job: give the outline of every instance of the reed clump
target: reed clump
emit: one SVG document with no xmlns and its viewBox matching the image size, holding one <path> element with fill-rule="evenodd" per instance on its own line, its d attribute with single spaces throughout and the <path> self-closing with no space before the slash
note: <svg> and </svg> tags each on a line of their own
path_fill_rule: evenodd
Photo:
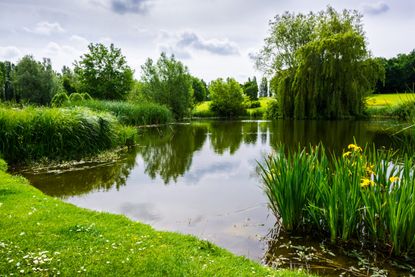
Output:
<svg viewBox="0 0 415 277">
<path fill-rule="evenodd" d="M 269 199 L 270 207 L 276 215 L 284 229 L 292 232 L 317 231 L 319 235 L 329 237 L 332 243 L 356 241 L 365 244 L 375 245 L 397 255 L 407 255 L 415 252 L 415 191 L 414 160 L 409 156 L 398 158 L 395 152 L 387 150 L 378 150 L 373 147 L 363 147 L 351 143 L 342 155 L 328 154 L 323 145 L 305 148 L 294 151 L 280 147 L 279 152 L 267 157 L 264 164 L 260 164 L 262 178 L 265 185 L 265 191 Z"/>
<path fill-rule="evenodd" d="M 138 126 L 140 125 L 144 125 L 165 124 L 171 122 L 173 118 L 171 111 L 166 107 L 155 103 L 145 102 L 139 104 L 135 103 L 131 103 L 123 101 L 112 101 L 90 100 L 86 100 L 84 101 L 79 101 L 69 104 L 71 105 L 87 107 L 96 111 L 104 111 L 109 112 L 116 116 L 119 121 L 123 124 Z"/>
<path fill-rule="evenodd" d="M 30 107 L 19 109 L 0 107 L 0 153 L 5 160 L 12 164 L 22 164 L 42 158 L 46 158 L 54 160 L 65 160 L 82 158 L 87 155 L 95 154 L 101 151 L 134 143 L 136 135 L 136 130 L 130 127 L 122 126 L 115 117 L 107 113 L 101 113 L 92 111 L 86 108 L 40 108 Z"/>
</svg>

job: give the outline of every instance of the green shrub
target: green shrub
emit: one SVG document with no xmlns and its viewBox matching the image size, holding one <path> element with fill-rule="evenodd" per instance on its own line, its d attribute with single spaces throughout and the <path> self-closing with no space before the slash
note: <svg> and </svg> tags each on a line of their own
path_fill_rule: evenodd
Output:
<svg viewBox="0 0 415 277">
<path fill-rule="evenodd" d="M 232 117 L 237 116 L 245 113 L 245 109 L 243 105 L 244 98 L 242 89 L 239 83 L 235 79 L 229 78 L 225 81 L 218 79 L 211 82 L 209 86 L 210 97 L 212 101 L 209 108 L 219 116 Z"/>
<path fill-rule="evenodd" d="M 69 97 L 70 102 L 80 102 L 84 100 L 84 98 L 82 94 L 78 93 L 72 93 Z"/>
<path fill-rule="evenodd" d="M 7 162 L 0 158 L 0 171 L 5 171 L 3 172 L 7 171 L 8 167 Z"/>
<path fill-rule="evenodd" d="M 89 93 L 81 93 L 81 95 L 84 101 L 85 100 L 93 100 L 93 99 L 90 95 Z"/>
<path fill-rule="evenodd" d="M 279 106 L 277 101 L 270 101 L 269 100 L 268 105 L 264 114 L 264 117 L 267 119 L 275 119 L 279 118 L 280 115 L 279 110 Z"/>
<path fill-rule="evenodd" d="M 257 108 L 261 107 L 261 105 L 259 101 L 250 101 L 249 107 L 247 108 Z"/>
<path fill-rule="evenodd" d="M 75 103 L 75 105 L 83 106 L 98 111 L 104 111 L 109 112 L 116 116 L 121 123 L 129 125 L 140 125 L 163 124 L 170 122 L 173 118 L 172 114 L 169 109 L 164 106 L 158 104 L 152 103 L 145 103 L 138 104 L 130 103 L 122 101 L 108 101 L 90 100 Z"/>
<path fill-rule="evenodd" d="M 394 107 L 391 107 L 391 115 L 397 117 L 402 120 L 409 120 L 415 117 L 415 101 L 411 101 L 409 102 L 405 102 L 401 103 Z"/>
<path fill-rule="evenodd" d="M 51 102 L 52 107 L 60 107 L 68 103 L 69 102 L 69 98 L 67 94 L 65 92 L 61 92 L 56 94 L 55 94 L 52 99 Z"/>
<path fill-rule="evenodd" d="M 0 152 L 6 160 L 11 163 L 24 163 L 30 160 L 36 160 L 45 157 L 55 160 L 64 160 L 81 158 L 86 155 L 98 153 L 103 150 L 125 145 L 134 139 L 134 135 L 133 128 L 121 126 L 115 117 L 107 113 L 97 113 L 85 108 L 74 108 L 70 109 L 58 108 L 36 108 L 31 107 L 22 109 L 0 108 Z"/>
</svg>

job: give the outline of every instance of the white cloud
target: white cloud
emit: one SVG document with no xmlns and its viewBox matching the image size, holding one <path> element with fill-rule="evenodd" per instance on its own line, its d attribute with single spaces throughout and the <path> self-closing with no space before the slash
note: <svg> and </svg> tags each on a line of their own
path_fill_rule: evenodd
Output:
<svg viewBox="0 0 415 277">
<path fill-rule="evenodd" d="M 34 28 L 24 27 L 24 30 L 31 33 L 42 35 L 50 35 L 58 33 L 64 33 L 65 31 L 58 22 L 53 22 L 53 23 L 45 21 L 41 21 L 43 22 L 38 22 Z"/>
<path fill-rule="evenodd" d="M 0 59 L 3 60 L 15 60 L 20 57 L 22 56 L 22 52 L 18 48 L 14 46 L 10 46 L 2 47 L 0 45 Z"/>
<path fill-rule="evenodd" d="M 375 3 L 363 3 L 361 6 L 362 9 L 365 14 L 374 15 L 378 15 L 384 13 L 386 13 L 390 8 L 386 3 L 382 2 L 379 2 Z"/>
</svg>

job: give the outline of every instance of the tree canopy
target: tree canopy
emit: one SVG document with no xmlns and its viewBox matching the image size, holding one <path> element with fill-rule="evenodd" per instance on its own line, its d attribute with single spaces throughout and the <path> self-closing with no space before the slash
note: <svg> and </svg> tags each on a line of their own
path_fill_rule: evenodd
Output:
<svg viewBox="0 0 415 277">
<path fill-rule="evenodd" d="M 54 71 L 52 69 L 51 63 L 49 59 L 44 59 L 43 62 L 36 61 L 33 56 L 27 55 L 22 58 L 17 64 L 14 70 L 14 75 L 13 82 L 15 93 L 15 100 L 18 102 L 22 100 L 32 103 L 43 105 L 48 105 L 53 96 L 59 89 L 58 81 Z"/>
<path fill-rule="evenodd" d="M 250 98 L 250 100 L 257 100 L 258 98 L 258 86 L 257 81 L 255 75 L 252 79 L 248 78 L 248 81 L 244 83 L 243 88 L 244 94 Z"/>
<path fill-rule="evenodd" d="M 120 49 L 111 44 L 109 48 L 100 43 L 88 45 L 89 52 L 81 56 L 81 60 L 74 63 L 75 67 L 75 72 L 79 81 L 79 92 L 85 92 L 90 94 L 93 98 L 113 100 L 126 98 L 133 85 L 133 71 L 127 64 L 125 56 L 123 56 Z"/>
<path fill-rule="evenodd" d="M 187 67 L 183 65 L 180 61 L 176 60 L 174 56 L 169 57 L 163 52 L 155 64 L 152 59 L 148 59 L 142 67 L 142 75 L 141 79 L 143 83 L 142 93 L 153 101 L 167 106 L 173 113 L 177 120 L 189 115 L 192 107 L 192 97 L 193 93 L 192 84 L 192 78 L 188 71 Z"/>
<path fill-rule="evenodd" d="M 268 81 L 266 77 L 263 77 L 261 80 L 260 86 L 259 89 L 259 97 L 267 97 L 268 95 Z"/>
<path fill-rule="evenodd" d="M 378 82 L 377 87 L 375 92 L 378 93 L 415 92 L 415 49 L 408 54 L 399 54 L 395 57 L 389 59 L 381 58 L 381 60 L 385 68 L 385 82 Z"/>
<path fill-rule="evenodd" d="M 341 14 L 329 6 L 326 10 L 318 13 L 300 14 L 286 13 L 281 16 L 276 16 L 274 20 L 270 22 L 270 35 L 265 40 L 265 45 L 257 58 L 257 67 L 274 76 L 272 83 L 276 92 L 280 110 L 282 117 L 307 118 L 336 118 L 361 115 L 364 109 L 366 96 L 372 92 L 378 80 L 382 80 L 384 73 L 381 63 L 377 60 L 372 58 L 366 47 L 366 42 L 361 21 L 362 16 L 355 11 L 344 10 Z"/>
<path fill-rule="evenodd" d="M 195 103 L 198 103 L 206 100 L 207 96 L 207 88 L 206 83 L 198 78 L 194 77 L 192 77 L 192 81 L 193 95 Z"/>
<path fill-rule="evenodd" d="M 225 81 L 220 78 L 213 81 L 209 84 L 210 98 L 212 100 L 210 109 L 219 115 L 229 117 L 236 116 L 244 113 L 244 108 L 243 104 L 244 98 L 243 91 L 239 83 L 235 79 L 229 78 Z"/>
</svg>

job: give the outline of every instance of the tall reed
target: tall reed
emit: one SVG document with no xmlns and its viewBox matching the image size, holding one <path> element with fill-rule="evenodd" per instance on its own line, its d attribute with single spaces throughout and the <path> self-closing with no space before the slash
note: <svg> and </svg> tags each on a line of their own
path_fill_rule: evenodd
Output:
<svg viewBox="0 0 415 277">
<path fill-rule="evenodd" d="M 129 125 L 143 125 L 164 124 L 172 121 L 173 117 L 171 112 L 167 107 L 154 103 L 144 102 L 139 104 L 122 101 L 111 101 L 89 100 L 84 101 L 80 101 L 68 104 L 70 105 L 83 106 L 98 111 L 104 111 L 109 112 L 116 116 L 121 123 Z"/>
<path fill-rule="evenodd" d="M 383 248 L 389 248 L 396 256 L 415 252 L 415 193 L 414 160 L 410 158 L 398 159 L 394 152 L 367 147 L 364 149 L 352 143 L 341 155 L 327 155 L 326 151 L 322 145 L 287 152 L 282 146 L 280 151 L 266 158 L 264 164 L 259 165 L 265 189 L 272 210 L 281 220 L 282 227 L 289 231 L 297 231 L 301 225 L 309 230 L 318 230 L 324 237 L 326 233 L 334 244 L 339 240 L 347 242 L 353 239 L 366 243 L 379 245 Z"/>
<path fill-rule="evenodd" d="M 0 154 L 10 163 L 23 163 L 29 160 L 36 160 L 43 157 L 60 160 L 65 159 L 73 159 L 129 143 L 135 139 L 136 132 L 133 128 L 120 125 L 115 117 L 107 113 L 97 113 L 85 108 L 75 108 L 71 109 L 55 108 L 36 108 L 30 107 L 22 109 L 17 109 L 0 107 Z"/>
</svg>

